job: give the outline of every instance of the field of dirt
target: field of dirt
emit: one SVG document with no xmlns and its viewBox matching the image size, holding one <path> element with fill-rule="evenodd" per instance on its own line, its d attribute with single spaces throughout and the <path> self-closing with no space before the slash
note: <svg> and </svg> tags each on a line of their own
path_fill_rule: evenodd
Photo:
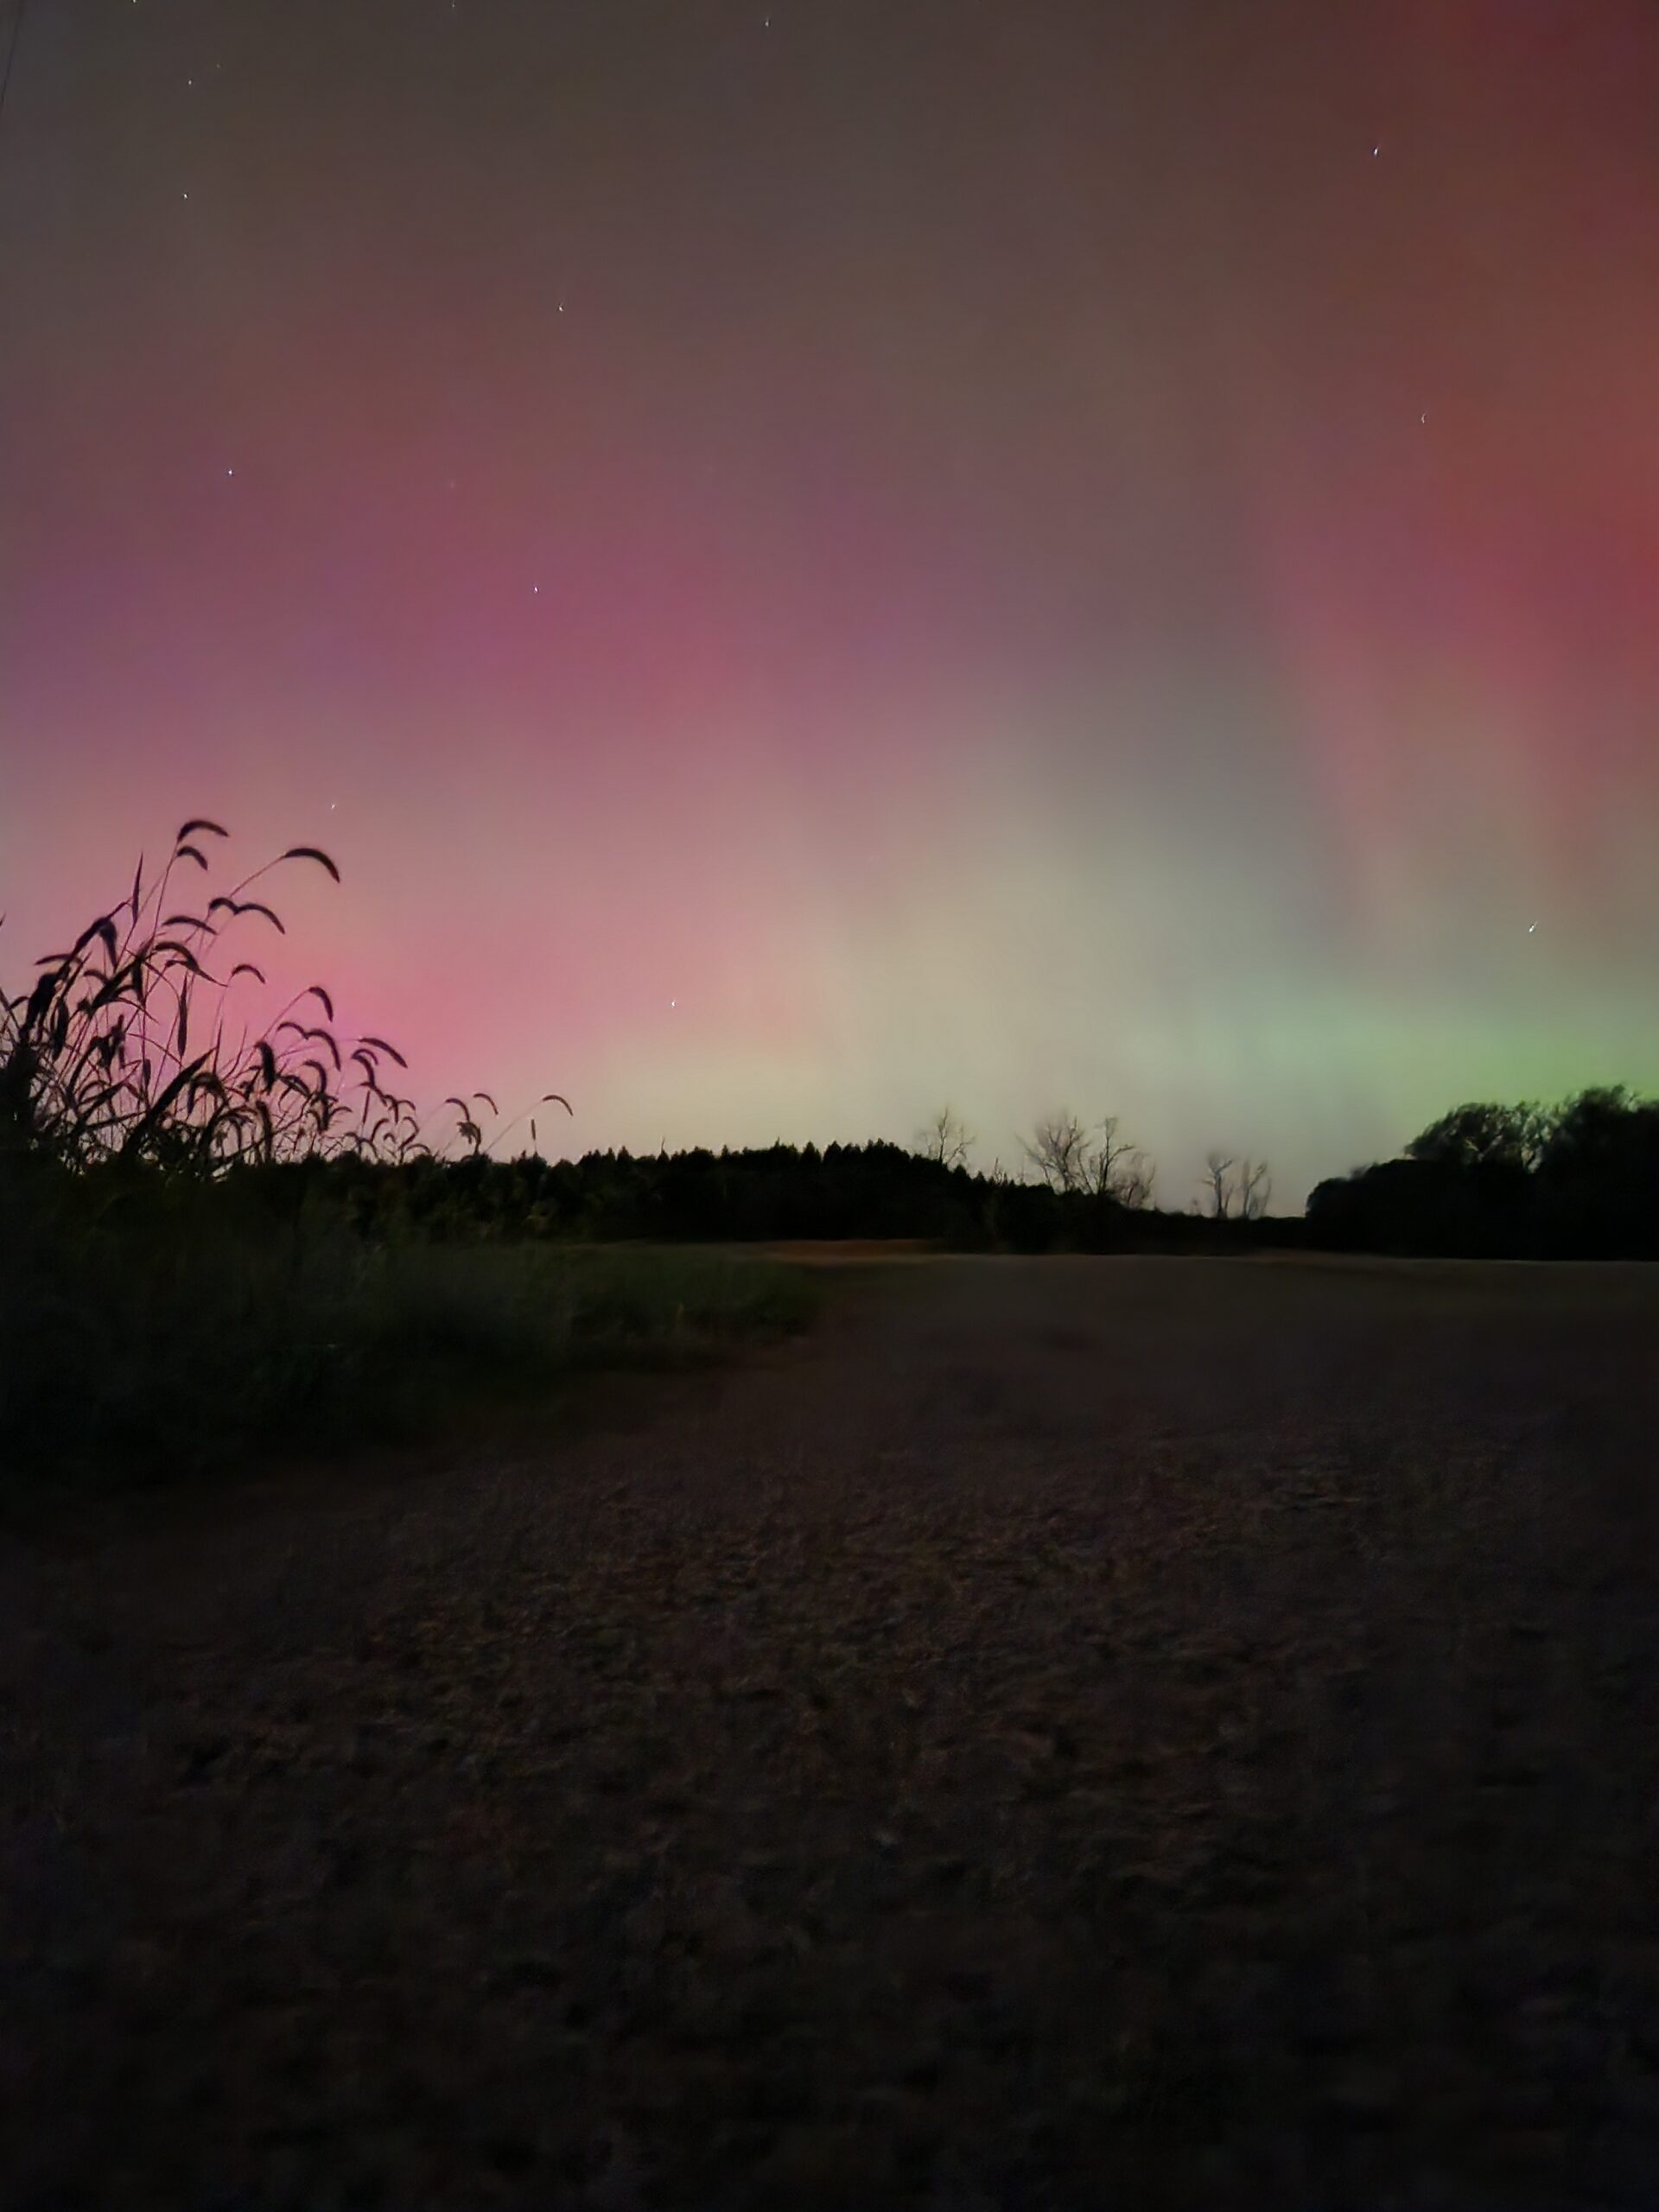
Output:
<svg viewBox="0 0 1659 2212">
<path fill-rule="evenodd" d="M 840 1271 L 818 1330 L 724 1373 L 615 1383 L 577 1436 L 90 1514 L 69 1529 L 10 1539 L 0 1563 L 0 2201 L 12 2212 L 555 2207 L 686 2212 L 872 2208 L 1508 2212 L 1659 2203 L 1659 1524 L 1653 1502 L 1659 1270 L 1141 1259 L 956 1260 Z"/>
</svg>

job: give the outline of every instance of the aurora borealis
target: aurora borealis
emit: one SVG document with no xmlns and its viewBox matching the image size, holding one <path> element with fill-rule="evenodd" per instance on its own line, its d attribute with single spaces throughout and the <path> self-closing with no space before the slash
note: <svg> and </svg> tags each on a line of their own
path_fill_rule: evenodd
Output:
<svg viewBox="0 0 1659 2212">
<path fill-rule="evenodd" d="M 914 0 L 30 0 L 0 126 L 0 958 L 9 989 L 198 811 L 229 824 L 243 865 L 301 842 L 333 851 L 346 880 L 285 882 L 283 973 L 337 986 L 344 1022 L 395 1038 L 423 1098 L 486 1085 L 507 1107 L 556 1087 L 576 1108 L 543 1137 L 568 1149 L 912 1136 L 947 1098 L 1006 1164 L 1039 1113 L 1113 1114 L 1160 1161 L 1160 1201 L 1183 1206 L 1210 1145 L 1269 1158 L 1280 1209 L 1468 1096 L 1556 1097 L 1591 1082 L 1659 1082 L 1659 15 L 1644 0 L 932 3 Z"/>
</svg>

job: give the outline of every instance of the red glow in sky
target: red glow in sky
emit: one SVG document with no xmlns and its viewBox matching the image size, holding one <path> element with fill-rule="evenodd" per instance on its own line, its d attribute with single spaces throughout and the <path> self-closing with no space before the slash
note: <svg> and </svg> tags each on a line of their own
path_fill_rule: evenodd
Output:
<svg viewBox="0 0 1659 2212">
<path fill-rule="evenodd" d="M 421 1092 L 569 1093 L 565 1147 L 911 1136 L 947 1096 L 1005 1161 L 1039 1112 L 1119 1113 L 1179 1205 L 1211 1144 L 1272 1158 L 1281 1205 L 1464 1098 L 1659 1081 L 1659 16 L 1643 1 L 1415 4 L 668 4 L 668 0 L 32 0 L 0 124 L 0 941 L 9 988 L 196 811 L 229 823 L 243 864 L 296 842 L 333 850 L 346 882 L 292 882 L 292 960 L 340 989 L 345 1020 L 400 1041 Z"/>
</svg>

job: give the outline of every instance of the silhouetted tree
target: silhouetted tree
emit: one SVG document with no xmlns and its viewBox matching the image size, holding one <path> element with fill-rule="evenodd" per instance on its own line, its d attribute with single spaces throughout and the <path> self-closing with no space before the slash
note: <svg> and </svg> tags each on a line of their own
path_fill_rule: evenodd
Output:
<svg viewBox="0 0 1659 2212">
<path fill-rule="evenodd" d="M 1552 1118 L 1546 1110 L 1530 1103 L 1513 1107 L 1488 1103 L 1465 1103 L 1443 1116 L 1409 1142 L 1404 1150 L 1408 1158 L 1456 1166 L 1511 1166 L 1530 1170 L 1537 1164 L 1550 1131 Z"/>
<path fill-rule="evenodd" d="M 1067 1111 L 1053 1115 L 1036 1126 L 1033 1143 L 1022 1143 L 1022 1148 L 1051 1190 L 1061 1195 L 1084 1192 L 1091 1186 L 1091 1157 L 1086 1131 L 1073 1112 Z"/>
<path fill-rule="evenodd" d="M 1659 1101 L 1637 1099 L 1621 1086 L 1590 1089 L 1560 1108 L 1541 1151 L 1536 1175 L 1540 1236 L 1553 1249 L 1570 1249 L 1589 1257 L 1659 1256 Z"/>
<path fill-rule="evenodd" d="M 1200 1179 L 1204 1195 L 1208 1200 L 1210 1217 L 1218 1220 L 1230 1218 L 1235 1194 L 1231 1172 L 1235 1164 L 1232 1158 L 1213 1150 L 1207 1155 L 1205 1176 Z"/>
<path fill-rule="evenodd" d="M 1410 1142 L 1404 1156 L 1321 1184 L 1309 1197 L 1306 1222 L 1313 1240 L 1344 1248 L 1459 1256 L 1560 1257 L 1659 1256 L 1659 1102 L 1638 1100 L 1621 1087 L 1586 1090 L 1554 1109 L 1477 1103 L 1454 1108 Z"/>
<path fill-rule="evenodd" d="M 1076 1115 L 1065 1110 L 1037 1124 L 1033 1141 L 1021 1147 L 1049 1188 L 1058 1195 L 1085 1194 L 1127 1207 L 1141 1207 L 1148 1204 L 1155 1171 L 1144 1151 L 1119 1136 L 1119 1116 L 1106 1116 L 1099 1125 L 1099 1141 L 1091 1144 L 1089 1134 Z"/>
<path fill-rule="evenodd" d="M 1112 1116 L 1103 1119 L 1100 1141 L 1087 1160 L 1087 1184 L 1097 1195 L 1106 1197 L 1126 1207 L 1137 1210 L 1148 1205 L 1156 1170 L 1141 1148 L 1118 1138 L 1119 1116 Z"/>
<path fill-rule="evenodd" d="M 1246 1159 L 1237 1170 L 1235 1185 L 1238 1201 L 1238 1211 L 1243 1218 L 1250 1221 L 1259 1220 L 1265 1212 L 1271 1196 L 1272 1185 L 1270 1169 L 1266 1160 L 1252 1162 Z"/>
<path fill-rule="evenodd" d="M 1637 1100 L 1624 1085 L 1587 1089 L 1556 1110 L 1539 1149 L 1538 1165 L 1555 1174 L 1611 1175 L 1630 1166 L 1659 1113 L 1659 1102 Z"/>
<path fill-rule="evenodd" d="M 965 1166 L 973 1135 L 947 1103 L 921 1135 L 922 1156 L 947 1167 Z"/>
<path fill-rule="evenodd" d="M 1272 1187 L 1270 1168 L 1266 1161 L 1242 1160 L 1213 1150 L 1207 1156 L 1205 1170 L 1200 1182 L 1205 1202 L 1197 1208 L 1212 1220 L 1257 1221 L 1265 1214 Z"/>
</svg>

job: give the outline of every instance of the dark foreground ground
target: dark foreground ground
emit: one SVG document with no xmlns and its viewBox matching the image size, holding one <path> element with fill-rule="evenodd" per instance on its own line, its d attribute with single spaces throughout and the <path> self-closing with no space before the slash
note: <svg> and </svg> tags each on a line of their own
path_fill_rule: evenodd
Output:
<svg viewBox="0 0 1659 2212">
<path fill-rule="evenodd" d="M 935 1261 L 840 1279 L 820 1332 L 726 1375 L 615 1386 L 623 1423 L 515 1456 L 137 1510 L 11 1544 L 0 1573 L 4 1858 L 0 1897 L 0 2196 L 9 2208 L 648 2207 L 1503 2208 L 1659 2204 L 1659 1565 L 1652 1497 L 1659 1271 L 1140 1260 Z"/>
</svg>

